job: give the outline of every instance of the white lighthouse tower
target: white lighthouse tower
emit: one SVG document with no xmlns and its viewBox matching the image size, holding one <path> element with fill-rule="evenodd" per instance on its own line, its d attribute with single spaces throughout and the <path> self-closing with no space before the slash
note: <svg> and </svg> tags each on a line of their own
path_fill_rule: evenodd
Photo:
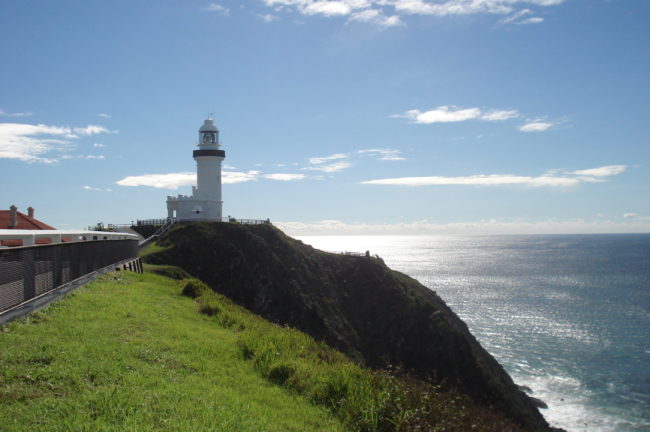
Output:
<svg viewBox="0 0 650 432">
<path fill-rule="evenodd" d="M 168 217 L 180 220 L 222 220 L 221 163 L 225 157 L 225 151 L 220 149 L 218 129 L 211 118 L 207 118 L 200 128 L 198 149 L 193 151 L 193 157 L 197 164 L 197 185 L 192 187 L 192 196 L 179 195 L 175 197 L 169 195 L 167 201 Z"/>
</svg>

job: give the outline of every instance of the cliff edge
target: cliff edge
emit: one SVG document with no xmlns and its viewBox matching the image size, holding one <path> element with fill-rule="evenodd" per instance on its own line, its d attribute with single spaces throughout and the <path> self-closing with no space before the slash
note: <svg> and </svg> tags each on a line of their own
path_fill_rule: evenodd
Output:
<svg viewBox="0 0 650 432">
<path fill-rule="evenodd" d="M 492 407 L 533 432 L 551 430 L 529 397 L 520 391 L 497 361 L 480 346 L 467 327 L 435 293 L 410 277 L 388 268 L 379 258 L 347 256 L 320 251 L 289 237 L 271 225 L 244 225 L 214 222 L 177 225 L 159 239 L 154 250 L 143 258 L 150 264 L 173 264 L 202 280 L 213 289 L 267 319 L 299 329 L 372 367 L 399 367 L 422 379 L 452 387 L 468 395 L 481 404 Z"/>
</svg>

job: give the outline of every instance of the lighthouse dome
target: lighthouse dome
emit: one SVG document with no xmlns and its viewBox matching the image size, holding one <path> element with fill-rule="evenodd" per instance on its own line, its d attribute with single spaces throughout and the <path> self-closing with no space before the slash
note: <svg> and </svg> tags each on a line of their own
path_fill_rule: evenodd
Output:
<svg viewBox="0 0 650 432">
<path fill-rule="evenodd" d="M 218 132 L 218 129 L 214 123 L 213 119 L 209 118 L 204 121 L 204 123 L 199 130 L 199 132 Z"/>
</svg>

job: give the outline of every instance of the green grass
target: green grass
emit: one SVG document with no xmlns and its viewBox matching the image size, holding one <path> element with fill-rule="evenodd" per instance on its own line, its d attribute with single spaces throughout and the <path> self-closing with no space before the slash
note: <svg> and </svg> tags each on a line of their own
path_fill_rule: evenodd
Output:
<svg viewBox="0 0 650 432">
<path fill-rule="evenodd" d="M 5 431 L 209 431 L 342 431 L 341 425 L 329 412 L 263 378 L 252 362 L 245 360 L 238 342 L 241 334 L 234 329 L 215 324 L 214 318 L 199 314 L 195 300 L 180 296 L 178 283 L 158 275 L 121 272 L 110 275 L 81 289 L 74 294 L 42 311 L 0 329 L 0 430 Z"/>
<path fill-rule="evenodd" d="M 296 330 L 272 324 L 212 292 L 196 279 L 176 281 L 160 275 L 121 272 L 108 275 L 47 308 L 0 329 L 0 431 L 249 431 L 482 431 L 517 431 L 521 430 L 455 392 L 446 392 L 420 381 L 384 371 L 372 371 L 358 366 L 342 354 Z M 168 266 L 149 268 L 176 275 L 175 269 Z"/>
</svg>

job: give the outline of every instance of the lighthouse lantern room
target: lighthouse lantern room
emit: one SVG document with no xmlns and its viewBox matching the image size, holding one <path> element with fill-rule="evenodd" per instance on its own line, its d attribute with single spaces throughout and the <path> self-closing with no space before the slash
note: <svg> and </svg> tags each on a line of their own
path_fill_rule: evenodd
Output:
<svg viewBox="0 0 650 432">
<path fill-rule="evenodd" d="M 199 130 L 199 138 L 198 149 L 193 151 L 193 157 L 197 164 L 197 185 L 192 187 L 192 195 L 168 196 L 167 200 L 168 218 L 179 220 L 222 220 L 221 167 L 221 163 L 225 158 L 225 151 L 220 149 L 219 138 L 219 131 L 212 118 L 207 118 Z"/>
</svg>

